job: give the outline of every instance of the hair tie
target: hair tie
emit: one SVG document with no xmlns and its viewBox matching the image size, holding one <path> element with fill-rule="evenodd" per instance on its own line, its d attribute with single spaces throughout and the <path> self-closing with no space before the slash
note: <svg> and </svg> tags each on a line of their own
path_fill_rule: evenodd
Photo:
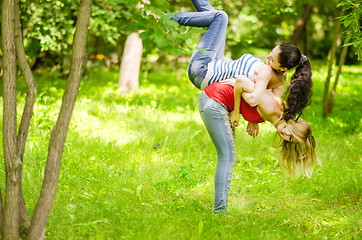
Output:
<svg viewBox="0 0 362 240">
<path fill-rule="evenodd" d="M 306 56 L 302 54 L 301 55 L 299 63 L 300 67 L 302 65 L 308 60 Z"/>
</svg>

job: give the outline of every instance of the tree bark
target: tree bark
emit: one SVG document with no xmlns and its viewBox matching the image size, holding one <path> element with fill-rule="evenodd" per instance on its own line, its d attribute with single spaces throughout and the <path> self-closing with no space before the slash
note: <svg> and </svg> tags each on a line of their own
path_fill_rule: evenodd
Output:
<svg viewBox="0 0 362 240">
<path fill-rule="evenodd" d="M 59 115 L 54 129 L 52 130 L 50 138 L 47 161 L 45 169 L 43 185 L 37 205 L 34 212 L 29 231 L 29 235 L 30 239 L 44 239 L 45 231 L 46 224 L 56 193 L 60 170 L 61 159 L 65 141 L 74 106 L 78 92 L 80 83 L 84 70 L 87 56 L 86 47 L 86 42 L 88 31 L 89 21 L 91 12 L 92 0 L 81 0 L 80 3 L 74 38 L 73 43 L 71 68 Z"/>
<path fill-rule="evenodd" d="M 2 0 L 2 42 L 3 64 L 4 69 L 3 82 L 3 145 L 6 179 L 6 185 L 4 207 L 3 239 L 11 239 L 18 240 L 19 236 L 19 197 L 21 182 L 19 171 L 22 164 L 18 156 L 17 143 L 17 115 L 16 111 L 17 101 L 17 71 L 16 60 L 15 37 L 15 4 L 16 0 Z"/>
<path fill-rule="evenodd" d="M 305 27 L 308 20 L 311 14 L 313 9 L 313 5 L 309 4 L 308 4 L 304 6 L 304 10 L 303 13 L 299 18 L 296 23 L 294 31 L 292 35 L 291 40 L 292 44 L 293 44 L 298 47 L 300 46 L 300 42 L 303 38 L 302 36 L 306 27 Z"/>
<path fill-rule="evenodd" d="M 341 53 L 338 66 L 338 70 L 336 76 L 331 93 L 330 94 L 328 105 L 328 113 L 329 115 L 332 111 L 334 103 L 335 95 L 339 77 L 342 71 L 342 68 L 344 64 L 348 50 L 348 46 L 344 46 Z M 352 27 L 351 24 L 348 30 L 349 31 L 350 31 Z"/>
<path fill-rule="evenodd" d="M 17 56 L 20 68 L 27 86 L 27 92 L 25 104 L 23 111 L 21 122 L 19 128 L 17 139 L 18 149 L 18 155 L 22 163 L 23 161 L 24 152 L 31 119 L 33 115 L 33 109 L 35 101 L 37 90 L 37 84 L 34 80 L 30 66 L 26 58 L 25 50 L 24 48 L 22 34 L 20 18 L 19 1 L 16 1 L 15 10 L 15 40 Z M 27 230 L 30 225 L 30 218 L 28 214 L 21 185 L 19 195 L 20 199 L 19 206 L 20 216 L 20 226 L 21 232 L 24 232 L 25 236 Z M 22 179 L 22 166 L 20 169 L 20 179 Z"/>
<path fill-rule="evenodd" d="M 336 23 L 334 35 L 332 44 L 330 52 L 329 64 L 328 69 L 327 77 L 325 83 L 323 98 L 323 117 L 327 117 L 328 115 L 328 106 L 329 102 L 328 98 L 330 85 L 331 75 L 332 77 L 332 71 L 334 63 L 335 56 L 337 47 L 337 42 L 338 36 L 340 32 L 341 24 L 340 20 L 338 19 Z M 343 14 L 343 11 L 341 11 L 340 16 Z"/>
<path fill-rule="evenodd" d="M 126 41 L 120 70 L 120 74 L 118 86 L 118 89 L 122 90 L 122 94 L 126 94 L 132 90 L 138 89 L 139 85 L 139 74 L 142 56 L 143 45 L 142 44 L 142 40 L 137 33 L 133 33 L 128 36 Z"/>
</svg>

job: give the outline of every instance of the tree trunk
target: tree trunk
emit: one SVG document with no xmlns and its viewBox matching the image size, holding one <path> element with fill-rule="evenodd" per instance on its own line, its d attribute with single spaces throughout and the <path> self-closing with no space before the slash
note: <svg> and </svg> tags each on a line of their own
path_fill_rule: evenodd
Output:
<svg viewBox="0 0 362 240">
<path fill-rule="evenodd" d="M 74 106 L 78 92 L 80 83 L 84 70 L 87 56 L 86 47 L 86 42 L 88 31 L 89 21 L 91 12 L 92 0 L 81 0 L 80 3 L 73 44 L 72 55 L 72 62 L 67 84 L 63 98 L 62 104 L 56 125 L 52 131 L 50 137 L 47 161 L 45 169 L 43 185 L 37 205 L 34 212 L 29 231 L 29 235 L 30 239 L 43 239 L 45 234 L 45 228 L 55 196 L 59 177 L 61 160 L 63 150 L 66 137 Z"/>
<path fill-rule="evenodd" d="M 27 86 L 27 94 L 24 108 L 20 125 L 17 138 L 18 150 L 18 156 L 23 164 L 23 159 L 27 137 L 29 129 L 31 119 L 33 115 L 33 108 L 35 101 L 37 89 L 37 84 L 34 80 L 30 66 L 27 60 L 23 43 L 22 32 L 21 27 L 19 5 L 19 1 L 17 1 L 15 7 L 15 41 L 18 60 L 20 68 Z M 30 218 L 28 214 L 21 186 L 19 195 L 20 197 L 20 209 L 19 207 L 20 215 L 20 228 L 26 236 L 26 231 L 30 225 Z M 22 166 L 21 164 L 20 175 L 20 179 L 22 179 Z"/>
<path fill-rule="evenodd" d="M 333 40 L 331 48 L 330 53 L 329 63 L 327 76 L 324 89 L 323 100 L 323 117 L 327 117 L 328 113 L 328 105 L 329 103 L 328 98 L 330 82 L 332 74 L 332 70 L 333 68 L 336 51 L 337 45 L 338 36 L 340 32 L 341 24 L 340 20 L 338 19 L 336 23 L 336 25 Z M 343 11 L 341 11 L 340 16 L 343 14 Z"/>
<path fill-rule="evenodd" d="M 342 68 L 344 64 L 348 50 L 348 46 L 344 46 L 341 53 L 338 66 L 338 70 L 336 76 L 331 93 L 330 94 L 328 105 L 328 113 L 329 115 L 332 111 L 332 110 L 334 103 L 335 95 L 339 77 L 342 71 Z M 350 24 L 348 32 L 349 31 L 350 31 L 352 27 Z"/>
<path fill-rule="evenodd" d="M 139 85 L 139 72 L 141 63 L 143 46 L 141 38 L 139 37 L 137 33 L 133 33 L 128 36 L 126 41 L 120 70 L 120 74 L 118 86 L 118 89 L 122 90 L 122 94 L 126 94 L 132 90 L 138 89 Z"/>
<path fill-rule="evenodd" d="M 3 82 L 3 145 L 6 179 L 6 185 L 4 207 L 3 239 L 11 239 L 18 240 L 19 236 L 19 197 L 21 182 L 19 171 L 20 170 L 21 162 L 18 156 L 16 133 L 17 133 L 17 114 L 16 110 L 17 104 L 17 70 L 16 61 L 15 38 L 15 0 L 2 0 L 2 42 L 3 64 L 4 69 Z"/>
<path fill-rule="evenodd" d="M 291 43 L 298 47 L 300 46 L 300 41 L 304 38 L 302 37 L 305 29 L 306 24 L 311 14 L 313 9 L 313 5 L 308 4 L 304 6 L 304 10 L 302 15 L 299 18 L 296 23 L 294 31 L 291 37 Z"/>
</svg>

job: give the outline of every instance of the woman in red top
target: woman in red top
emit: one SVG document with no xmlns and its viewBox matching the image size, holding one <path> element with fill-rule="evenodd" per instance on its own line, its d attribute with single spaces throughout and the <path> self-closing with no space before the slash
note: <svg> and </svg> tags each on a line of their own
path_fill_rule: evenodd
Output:
<svg viewBox="0 0 362 240">
<path fill-rule="evenodd" d="M 311 126 L 305 121 L 299 118 L 286 121 L 283 117 L 283 103 L 281 99 L 277 97 L 269 90 L 265 90 L 265 95 L 257 107 L 250 107 L 242 97 L 248 98 L 247 92 L 253 92 L 255 83 L 244 76 L 238 76 L 235 83 L 235 88 L 228 82 L 222 82 L 214 83 L 206 87 L 200 95 L 198 105 L 200 114 L 217 151 L 218 160 L 215 174 L 214 185 L 215 191 L 213 211 L 217 213 L 223 213 L 227 211 L 227 200 L 232 176 L 233 166 L 236 160 L 235 137 L 234 127 L 238 125 L 240 114 L 248 121 L 247 132 L 254 137 L 258 134 L 258 123 L 265 121 L 271 122 L 276 129 L 278 134 L 282 139 L 282 144 L 280 166 L 286 168 L 288 173 L 299 175 L 301 173 L 310 178 L 314 166 L 317 160 L 315 153 L 315 141 L 312 132 Z"/>
</svg>

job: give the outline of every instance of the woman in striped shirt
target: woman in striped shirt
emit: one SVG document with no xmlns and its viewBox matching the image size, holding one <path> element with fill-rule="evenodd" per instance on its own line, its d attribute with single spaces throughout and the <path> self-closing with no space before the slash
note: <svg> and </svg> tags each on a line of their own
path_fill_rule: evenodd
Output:
<svg viewBox="0 0 362 240">
<path fill-rule="evenodd" d="M 228 195 L 231 181 L 233 167 L 236 157 L 234 127 L 238 125 L 240 112 L 247 121 L 254 125 L 248 125 L 248 134 L 256 137 L 258 129 L 256 124 L 265 120 L 271 122 L 276 128 L 279 135 L 283 140 L 281 153 L 282 157 L 281 163 L 291 172 L 298 171 L 309 177 L 317 158 L 314 153 L 315 143 L 310 126 L 306 121 L 292 116 L 301 113 L 302 109 L 307 105 L 310 97 L 311 80 L 310 65 L 305 56 L 295 47 L 289 44 L 282 44 L 274 48 L 268 57 L 266 64 L 249 54 L 245 54 L 237 60 L 233 61 L 224 60 L 225 36 L 228 18 L 225 12 L 215 10 L 207 0 L 191 0 L 198 12 L 188 13 L 179 13 L 172 19 L 183 25 L 199 27 L 207 27 L 207 31 L 202 37 L 195 50 L 190 60 L 188 75 L 190 79 L 195 86 L 202 90 L 198 105 L 201 116 L 217 151 L 218 159 L 215 175 L 214 186 L 215 190 L 213 211 L 218 214 L 227 212 Z M 265 89 L 270 89 L 279 96 L 283 92 L 287 70 L 299 65 L 288 88 L 289 92 L 288 102 L 289 108 L 283 115 L 281 99 L 279 103 L 271 91 Z M 231 86 L 219 82 L 231 78 L 238 79 L 235 89 Z M 229 116 L 237 115 L 239 117 L 229 119 Z"/>
<path fill-rule="evenodd" d="M 270 89 L 280 97 L 284 90 L 287 70 L 297 67 L 295 72 L 287 89 L 288 97 L 287 102 L 288 108 L 285 110 L 286 118 L 292 118 L 297 115 L 301 115 L 302 111 L 310 102 L 312 82 L 311 77 L 311 69 L 310 64 L 306 56 L 301 54 L 300 50 L 296 47 L 288 43 L 284 43 L 275 47 L 267 57 L 267 63 L 249 54 L 245 54 L 236 60 L 225 60 L 224 55 L 226 30 L 228 23 L 228 17 L 225 12 L 215 10 L 207 0 L 191 0 L 198 12 L 180 12 L 175 16 L 170 18 L 182 25 L 207 28 L 191 57 L 188 70 L 188 74 L 191 81 L 196 87 L 202 90 L 210 84 L 241 75 L 245 76 L 252 80 L 255 84 L 255 90 L 249 95 L 251 107 L 259 104 L 263 97 L 265 89 Z"/>
</svg>

